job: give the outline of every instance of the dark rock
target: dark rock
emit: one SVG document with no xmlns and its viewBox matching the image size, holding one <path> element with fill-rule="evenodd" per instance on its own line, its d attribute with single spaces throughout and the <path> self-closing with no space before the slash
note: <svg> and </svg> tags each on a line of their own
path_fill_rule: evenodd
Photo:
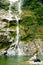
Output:
<svg viewBox="0 0 43 65">
<path fill-rule="evenodd" d="M 4 54 L 5 56 L 7 54 L 7 50 Z"/>
<path fill-rule="evenodd" d="M 41 62 L 41 60 L 37 58 L 38 59 L 34 59 L 34 62 Z"/>
</svg>

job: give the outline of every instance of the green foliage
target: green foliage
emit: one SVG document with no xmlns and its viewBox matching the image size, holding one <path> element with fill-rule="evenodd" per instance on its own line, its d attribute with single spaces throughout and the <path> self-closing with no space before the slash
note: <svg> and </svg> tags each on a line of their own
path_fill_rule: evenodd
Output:
<svg viewBox="0 0 43 65">
<path fill-rule="evenodd" d="M 33 21 L 33 17 L 29 16 L 31 17 L 27 16 L 23 18 L 21 24 L 24 26 L 29 27 L 29 26 L 34 24 Z"/>
<path fill-rule="evenodd" d="M 23 7 L 28 6 L 30 4 L 31 0 L 23 0 Z"/>
<path fill-rule="evenodd" d="M 15 32 L 10 31 L 10 36 L 14 38 L 15 41 L 16 33 Z"/>
<path fill-rule="evenodd" d="M 3 9 L 8 10 L 9 6 L 9 4 L 7 0 L 0 0 L 0 9 Z"/>
<path fill-rule="evenodd" d="M 36 17 L 36 21 L 37 19 L 38 24 L 43 26 L 43 6 L 40 7 L 33 11 L 36 13 L 34 13 Z"/>
<path fill-rule="evenodd" d="M 43 39 L 43 5 L 41 1 L 36 0 L 32 0 L 28 1 L 30 0 L 26 0 L 22 2 L 24 2 L 23 9 L 24 7 L 23 11 L 26 10 L 26 12 L 30 10 L 32 13 L 33 11 L 33 15 L 29 16 L 25 16 L 22 20 L 22 22 L 20 24 L 22 28 L 22 31 L 20 32 L 21 34 L 21 40 L 25 41 L 32 40 L 36 38 L 40 38 Z M 28 15 L 29 15 L 29 14 L 28 13 Z M 22 32 L 23 32 L 23 33 L 22 34 Z"/>
<path fill-rule="evenodd" d="M 14 21 L 10 21 L 10 27 L 13 26 L 17 26 L 16 20 L 12 20 Z"/>
</svg>

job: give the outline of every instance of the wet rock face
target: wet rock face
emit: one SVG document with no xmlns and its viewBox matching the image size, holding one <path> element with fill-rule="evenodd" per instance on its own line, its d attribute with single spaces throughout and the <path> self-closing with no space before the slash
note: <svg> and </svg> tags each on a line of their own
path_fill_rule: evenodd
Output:
<svg viewBox="0 0 43 65">
<path fill-rule="evenodd" d="M 31 41 L 26 44 L 23 45 L 23 44 L 20 44 L 20 47 L 22 45 L 22 48 L 25 54 L 28 55 L 34 55 L 36 53 L 43 55 L 43 44 L 41 39 L 36 39 L 33 41 Z"/>
<path fill-rule="evenodd" d="M 6 22 L 0 22 L 0 29 L 4 28 L 6 26 Z"/>
<path fill-rule="evenodd" d="M 42 55 L 43 55 L 43 43 L 42 39 L 35 39 L 34 41 L 38 50 L 38 53 Z"/>
<path fill-rule="evenodd" d="M 28 55 L 32 55 L 36 52 L 36 48 L 33 42 L 29 42 L 25 47 L 24 50 L 25 48 L 25 53 Z"/>
<path fill-rule="evenodd" d="M 6 37 L 8 36 L 2 35 L 0 35 L 0 50 L 6 48 L 12 43 L 8 41 L 10 40 Z M 2 50 L 3 51 L 2 53 L 2 55 L 4 51 Z"/>
<path fill-rule="evenodd" d="M 8 42 L 9 40 L 8 41 L 7 36 L 1 35 L 0 36 L 0 42 L 4 43 L 2 42 Z"/>
<path fill-rule="evenodd" d="M 38 52 L 39 54 L 43 55 L 43 51 L 42 50 L 43 50 L 43 46 L 42 46 L 42 43 L 41 43 L 42 41 L 40 40 L 40 42 L 39 42 L 39 39 L 36 40 L 34 40 L 34 42 L 33 41 L 31 41 L 28 44 L 25 44 L 22 42 L 19 43 L 19 47 L 21 50 L 23 50 L 24 53 L 24 55 L 34 55 L 35 53 L 37 53 L 37 49 L 38 49 Z M 5 40 L 5 37 L 4 40 L 5 40 L 5 42 L 8 41 L 8 39 Z M 12 46 L 11 49 L 12 49 L 12 51 L 14 51 L 15 52 L 14 49 L 12 49 Z M 13 48 L 16 48 L 13 46 Z M 36 41 L 38 42 L 36 43 Z M 8 50 L 10 47 L 6 51 Z M 39 46 L 40 46 L 40 49 Z M 35 44 L 34 43 L 35 42 Z M 37 44 L 35 45 L 35 44 Z M 36 47 L 37 46 L 37 48 Z M 40 45 L 39 44 L 40 44 Z M 17 46 L 18 47 L 18 46 Z M 3 53 L 3 52 L 2 53 Z"/>
</svg>

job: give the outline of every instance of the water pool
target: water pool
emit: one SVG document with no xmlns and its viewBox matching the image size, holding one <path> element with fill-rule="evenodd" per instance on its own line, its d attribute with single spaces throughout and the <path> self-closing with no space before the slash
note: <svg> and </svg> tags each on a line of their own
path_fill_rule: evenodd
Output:
<svg viewBox="0 0 43 65">
<path fill-rule="evenodd" d="M 8 56 L 10 57 L 6 56 L 0 56 L 0 65 L 25 65 L 23 64 L 22 63 L 29 60 L 30 56 Z"/>
</svg>

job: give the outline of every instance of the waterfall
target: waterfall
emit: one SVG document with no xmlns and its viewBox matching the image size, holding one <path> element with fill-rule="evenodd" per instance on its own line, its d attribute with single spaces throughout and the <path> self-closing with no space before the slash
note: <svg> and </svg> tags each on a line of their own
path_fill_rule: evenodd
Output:
<svg viewBox="0 0 43 65">
<path fill-rule="evenodd" d="M 19 0 L 17 0 L 8 0 L 11 2 L 15 2 Z"/>
<path fill-rule="evenodd" d="M 24 53 L 22 49 L 20 49 L 19 44 L 20 43 L 19 38 L 19 23 L 20 17 L 18 16 L 22 13 L 21 6 L 21 0 L 18 2 L 18 15 L 15 16 L 16 21 L 17 21 L 16 33 L 17 34 L 16 39 L 16 43 L 18 47 L 17 50 L 17 55 L 23 55 Z"/>
<path fill-rule="evenodd" d="M 22 1 L 18 2 L 18 11 L 20 15 L 22 13 L 21 6 L 21 2 Z"/>
<path fill-rule="evenodd" d="M 17 22 L 16 33 L 16 43 L 18 46 L 19 40 L 19 19 L 17 15 L 15 17 Z"/>
<path fill-rule="evenodd" d="M 24 54 L 23 49 L 22 50 L 19 46 L 20 41 L 19 40 L 19 23 L 20 17 L 18 16 L 20 16 L 22 11 L 21 8 L 21 0 L 9 0 L 10 4 L 9 9 L 9 14 L 10 18 L 9 16 L 9 21 L 13 19 L 12 18 L 11 11 L 12 13 L 11 8 L 13 3 L 17 1 L 18 7 L 18 14 L 15 14 L 15 18 L 17 23 L 16 30 L 16 38 L 15 42 L 10 45 L 10 47 L 7 52 L 8 55 L 23 55 Z M 16 47 L 13 47 L 14 46 Z"/>
</svg>

